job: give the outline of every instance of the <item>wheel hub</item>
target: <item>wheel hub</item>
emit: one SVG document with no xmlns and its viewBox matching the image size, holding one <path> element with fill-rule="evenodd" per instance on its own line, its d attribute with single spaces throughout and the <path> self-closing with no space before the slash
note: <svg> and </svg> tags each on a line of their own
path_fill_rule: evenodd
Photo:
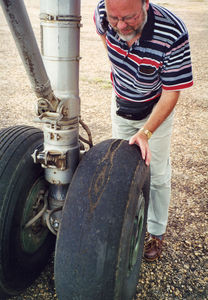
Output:
<svg viewBox="0 0 208 300">
<path fill-rule="evenodd" d="M 133 227 L 132 236 L 130 247 L 129 264 L 129 271 L 131 271 L 135 264 L 136 264 L 138 255 L 140 248 L 141 245 L 140 244 L 142 231 L 143 227 L 145 210 L 145 200 L 143 194 L 144 193 L 141 193 L 138 200 L 138 205 L 136 214 Z"/>
<path fill-rule="evenodd" d="M 45 227 L 42 221 L 42 218 L 38 218 L 31 226 L 25 228 L 25 224 L 32 218 L 37 215 L 37 214 L 43 207 L 43 196 L 47 190 L 47 186 L 45 181 L 43 178 L 39 178 L 34 184 L 31 188 L 27 198 L 23 212 L 21 224 L 21 231 L 20 235 L 22 248 L 25 252 L 29 253 L 33 253 L 39 249 L 44 242 L 49 230 Z"/>
</svg>

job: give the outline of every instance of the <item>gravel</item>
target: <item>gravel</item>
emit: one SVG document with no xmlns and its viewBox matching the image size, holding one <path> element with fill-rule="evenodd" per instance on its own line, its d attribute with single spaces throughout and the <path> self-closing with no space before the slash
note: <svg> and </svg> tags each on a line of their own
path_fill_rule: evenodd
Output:
<svg viewBox="0 0 208 300">
<path fill-rule="evenodd" d="M 152 263 L 143 262 L 137 289 L 137 299 L 156 299 L 160 300 L 167 299 L 199 300 L 208 299 L 208 191 L 207 187 L 208 147 L 207 123 L 208 117 L 208 98 L 207 94 L 208 82 L 207 66 L 208 62 L 208 36 L 207 32 L 208 20 L 208 1 L 174 0 L 176 1 L 153 1 L 165 6 L 183 18 L 189 30 L 191 46 L 195 85 L 191 89 L 184 91 L 176 108 L 175 123 L 172 141 L 172 164 L 173 168 L 172 189 L 172 200 L 169 212 L 169 220 L 162 257 L 159 261 Z M 80 94 L 82 102 L 82 117 L 92 131 L 94 143 L 110 138 L 111 134 L 109 109 L 110 105 L 111 91 L 109 77 L 109 67 L 105 51 L 94 30 L 92 19 L 93 11 L 97 0 L 82 0 L 82 14 L 84 26 L 81 31 L 81 54 L 82 58 L 80 70 Z M 0 88 L 1 92 L 0 119 L 0 127 L 21 124 L 35 125 L 33 121 L 35 116 L 34 107 L 36 100 L 22 65 L 5 21 L 0 10 L 0 34 L 1 38 L 0 49 Z M 53 257 L 50 263 L 31 287 L 18 296 L 9 299 L 42 299 L 46 300 L 57 299 L 54 288 L 53 267 Z M 39 4 L 32 0 L 25 0 L 37 38 L 39 41 Z"/>
</svg>

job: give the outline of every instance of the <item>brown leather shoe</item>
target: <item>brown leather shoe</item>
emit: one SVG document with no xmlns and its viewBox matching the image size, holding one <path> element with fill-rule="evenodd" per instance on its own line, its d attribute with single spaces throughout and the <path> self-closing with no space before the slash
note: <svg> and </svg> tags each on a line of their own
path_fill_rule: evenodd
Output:
<svg viewBox="0 0 208 300">
<path fill-rule="evenodd" d="M 151 262 L 157 260 L 160 256 L 162 252 L 162 246 L 164 238 L 164 236 L 162 236 L 162 239 L 160 239 L 154 236 L 149 234 L 149 236 L 145 243 L 144 250 L 144 256 L 145 260 Z"/>
</svg>

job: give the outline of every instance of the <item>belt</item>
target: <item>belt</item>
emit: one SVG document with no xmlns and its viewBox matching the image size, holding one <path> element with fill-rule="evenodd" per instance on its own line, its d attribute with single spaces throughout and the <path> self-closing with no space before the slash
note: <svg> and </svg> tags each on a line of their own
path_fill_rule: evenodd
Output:
<svg viewBox="0 0 208 300">
<path fill-rule="evenodd" d="M 145 118 L 148 114 L 146 115 L 138 114 L 126 113 L 119 110 L 117 110 L 116 113 L 117 115 L 123 118 L 130 120 L 141 120 Z"/>
<path fill-rule="evenodd" d="M 147 117 L 152 111 L 155 104 L 159 101 L 160 97 L 160 96 L 152 101 L 140 106 L 132 108 L 137 111 L 135 112 L 130 112 L 131 108 L 123 105 L 123 99 L 122 99 L 117 96 L 116 97 L 117 109 L 116 114 L 121 117 L 130 120 L 141 120 Z"/>
</svg>

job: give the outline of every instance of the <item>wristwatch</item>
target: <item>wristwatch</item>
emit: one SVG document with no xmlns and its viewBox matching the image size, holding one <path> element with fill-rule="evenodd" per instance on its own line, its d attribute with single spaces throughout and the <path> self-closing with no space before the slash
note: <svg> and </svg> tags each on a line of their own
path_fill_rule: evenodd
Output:
<svg viewBox="0 0 208 300">
<path fill-rule="evenodd" d="M 143 126 L 140 130 L 141 131 L 146 135 L 148 139 L 150 139 L 152 135 L 152 131 L 151 133 L 147 128 L 146 130 Z"/>
</svg>

